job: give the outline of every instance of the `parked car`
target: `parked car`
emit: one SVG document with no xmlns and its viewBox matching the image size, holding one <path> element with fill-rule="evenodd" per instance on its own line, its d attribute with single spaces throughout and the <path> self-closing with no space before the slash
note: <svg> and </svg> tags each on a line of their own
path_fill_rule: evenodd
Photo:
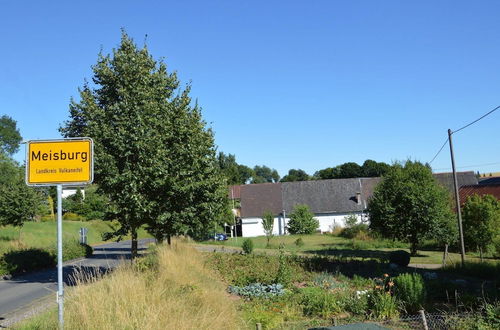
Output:
<svg viewBox="0 0 500 330">
<path fill-rule="evenodd" d="M 214 240 L 217 241 L 224 241 L 228 239 L 226 234 L 221 233 L 217 233 L 216 235 L 215 233 Z"/>
</svg>

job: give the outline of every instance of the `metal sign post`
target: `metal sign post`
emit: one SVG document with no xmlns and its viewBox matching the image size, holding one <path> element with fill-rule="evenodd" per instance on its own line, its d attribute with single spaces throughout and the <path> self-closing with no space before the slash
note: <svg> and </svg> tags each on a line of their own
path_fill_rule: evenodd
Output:
<svg viewBox="0 0 500 330">
<path fill-rule="evenodd" d="M 70 186 L 79 186 L 92 183 L 93 179 L 93 141 L 89 138 L 71 138 L 73 139 L 28 141 L 26 149 L 26 184 L 30 186 L 57 186 L 57 240 L 58 262 L 57 268 L 58 278 L 58 288 L 57 295 L 59 328 L 63 329 L 64 325 L 64 298 L 63 265 L 62 196 L 63 185 Z"/>
<path fill-rule="evenodd" d="M 57 239 L 58 261 L 58 290 L 57 294 L 58 310 L 58 317 L 59 321 L 60 329 L 63 329 L 64 325 L 64 318 L 63 314 L 64 308 L 64 297 L 63 274 L 63 262 L 62 239 L 62 186 L 60 183 L 57 187 Z"/>
</svg>

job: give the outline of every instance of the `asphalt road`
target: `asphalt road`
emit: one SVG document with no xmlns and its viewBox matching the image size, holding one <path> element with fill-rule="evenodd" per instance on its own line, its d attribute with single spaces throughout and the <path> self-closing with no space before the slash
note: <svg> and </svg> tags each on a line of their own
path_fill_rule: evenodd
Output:
<svg viewBox="0 0 500 330">
<path fill-rule="evenodd" d="M 36 306 L 33 306 L 35 302 L 42 302 L 44 303 L 52 301 L 55 303 L 57 287 L 57 268 L 45 270 L 15 277 L 9 280 L 0 280 L 0 328 L 8 326 L 18 319 L 23 318 L 21 314 L 29 313 Z M 130 241 L 123 241 L 121 242 L 105 244 L 94 247 L 94 254 L 89 258 L 80 259 L 64 263 L 63 271 L 65 286 L 70 286 L 74 285 L 74 278 L 75 272 L 83 272 L 89 274 L 95 274 L 96 272 L 105 273 L 117 266 L 119 263 L 130 259 Z M 152 239 L 139 240 L 139 250 L 145 250 L 148 243 L 155 241 Z"/>
</svg>

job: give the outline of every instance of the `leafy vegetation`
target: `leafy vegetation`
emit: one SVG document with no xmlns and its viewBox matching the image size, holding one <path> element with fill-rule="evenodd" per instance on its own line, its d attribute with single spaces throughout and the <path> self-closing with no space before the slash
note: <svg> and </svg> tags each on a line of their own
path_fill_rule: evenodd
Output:
<svg viewBox="0 0 500 330">
<path fill-rule="evenodd" d="M 370 218 L 370 228 L 385 237 L 398 239 L 409 242 L 411 255 L 415 256 L 422 240 L 431 237 L 436 231 L 445 227 L 440 224 L 448 222 L 453 217 L 449 201 L 449 194 L 444 188 L 438 185 L 433 176 L 430 168 L 418 162 L 407 161 L 403 164 L 394 164 L 382 179 L 381 183 L 377 186 L 368 206 L 368 211 Z"/>
<path fill-rule="evenodd" d="M 421 275 L 416 273 L 403 273 L 394 278 L 394 294 L 397 299 L 401 301 L 406 311 L 410 313 L 415 313 L 419 310 L 423 308 L 426 296 L 426 290 L 424 282 Z"/>
<path fill-rule="evenodd" d="M 268 211 L 265 211 L 262 217 L 262 224 L 267 240 L 267 246 L 271 245 L 270 244 L 270 241 L 273 235 L 274 221 L 274 217 L 272 212 Z"/>
<path fill-rule="evenodd" d="M 314 214 L 310 211 L 309 206 L 305 205 L 296 205 L 290 215 L 290 219 L 288 223 L 288 231 L 292 234 L 311 234 L 315 232 L 319 225 L 319 221 L 314 218 Z"/>
<path fill-rule="evenodd" d="M 247 238 L 247 239 L 244 240 L 242 246 L 243 252 L 246 254 L 251 254 L 253 251 L 253 242 L 252 240 Z"/>
</svg>

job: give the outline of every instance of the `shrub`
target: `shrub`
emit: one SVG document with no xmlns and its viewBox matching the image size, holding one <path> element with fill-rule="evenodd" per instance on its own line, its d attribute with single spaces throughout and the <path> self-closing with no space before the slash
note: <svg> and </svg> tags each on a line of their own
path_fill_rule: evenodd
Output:
<svg viewBox="0 0 500 330">
<path fill-rule="evenodd" d="M 288 231 L 292 234 L 311 234 L 315 232 L 319 225 L 319 221 L 314 218 L 314 214 L 310 211 L 309 206 L 305 205 L 296 205 L 293 211 L 290 215 L 290 220 L 288 223 Z"/>
<path fill-rule="evenodd" d="M 403 250 L 398 250 L 396 251 L 392 251 L 389 256 L 389 262 L 397 265 L 403 267 L 407 267 L 410 262 L 410 253 L 407 252 Z"/>
<path fill-rule="evenodd" d="M 342 307 L 337 299 L 335 295 L 323 289 L 316 287 L 309 288 L 305 288 L 301 290 L 301 294 L 300 301 L 303 308 L 303 313 L 307 316 L 327 318 L 339 313 L 342 311 Z"/>
<path fill-rule="evenodd" d="M 372 293 L 367 290 L 358 290 L 353 294 L 349 296 L 345 300 L 345 310 L 353 314 L 358 315 L 362 315 L 366 314 L 369 309 L 368 306 L 368 302 L 369 298 Z"/>
<path fill-rule="evenodd" d="M 249 238 L 248 238 L 244 240 L 242 244 L 242 248 L 245 254 L 251 254 L 253 251 L 254 246 L 253 245 L 253 241 Z"/>
<path fill-rule="evenodd" d="M 66 212 L 63 216 L 63 220 L 72 221 L 83 221 L 86 219 L 75 213 L 70 212 Z"/>
<path fill-rule="evenodd" d="M 345 238 L 352 239 L 359 235 L 362 233 L 366 235 L 364 236 L 368 236 L 368 225 L 360 223 L 359 224 L 355 224 L 351 226 L 345 228 L 341 231 L 340 236 Z"/>
<path fill-rule="evenodd" d="M 259 283 L 253 283 L 244 287 L 234 286 L 229 286 L 228 289 L 229 292 L 249 299 L 258 298 L 269 298 L 284 295 L 286 291 L 284 289 L 283 285 L 279 283 L 267 285 Z"/>
<path fill-rule="evenodd" d="M 281 283 L 287 286 L 291 283 L 292 275 L 292 270 L 288 263 L 287 257 L 285 255 L 283 249 L 283 247 L 280 247 L 280 250 L 278 260 L 278 264 L 279 264 L 275 280 L 276 283 Z"/>
<path fill-rule="evenodd" d="M 302 238 L 300 237 L 298 238 L 294 241 L 294 243 L 297 247 L 301 247 L 304 246 L 305 243 L 304 242 Z"/>
<path fill-rule="evenodd" d="M 424 282 L 421 275 L 417 273 L 404 273 L 394 278 L 394 293 L 397 299 L 399 299 L 402 303 L 407 312 L 415 313 L 422 308 L 425 300 L 426 295 L 426 291 Z"/>
<path fill-rule="evenodd" d="M 29 248 L 31 249 L 18 250 L 5 253 L 0 259 L 0 274 L 11 274 L 13 275 L 50 267 L 54 267 L 56 264 L 56 259 L 54 255 L 47 251 L 36 248 Z"/>
<path fill-rule="evenodd" d="M 75 259 L 83 257 L 90 257 L 93 253 L 92 247 L 86 244 L 80 244 L 78 240 L 72 240 L 68 241 L 63 241 L 63 260 L 66 261 Z M 57 256 L 57 249 L 52 249 L 51 251 L 54 256 Z"/>
<path fill-rule="evenodd" d="M 55 221 L 56 218 L 54 216 L 50 215 L 45 215 L 40 218 L 41 223 L 42 222 L 50 222 Z"/>
<path fill-rule="evenodd" d="M 381 319 L 389 319 L 396 318 L 399 314 L 398 309 L 397 302 L 396 298 L 387 292 L 379 291 L 375 291 L 368 297 L 369 304 L 371 307 L 371 313 L 374 318 Z"/>
</svg>

